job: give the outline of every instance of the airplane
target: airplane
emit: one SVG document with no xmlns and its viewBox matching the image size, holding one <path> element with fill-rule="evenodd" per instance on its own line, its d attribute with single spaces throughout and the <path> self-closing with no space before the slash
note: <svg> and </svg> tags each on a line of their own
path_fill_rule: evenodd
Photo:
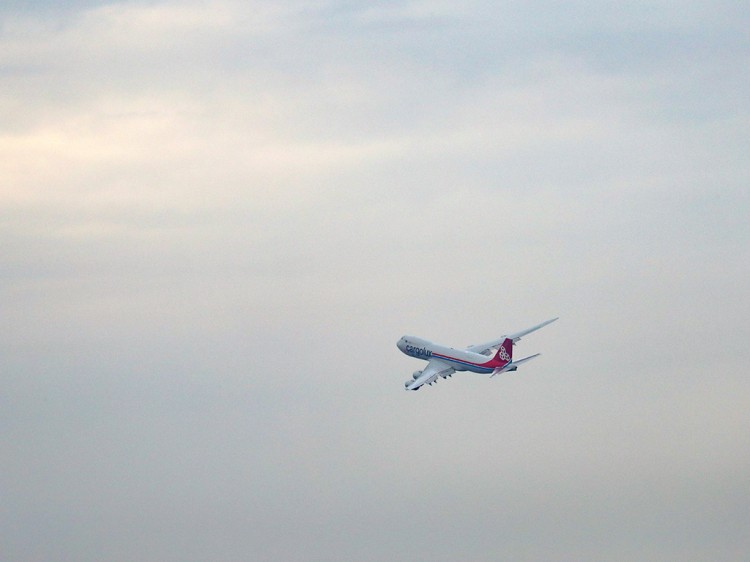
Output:
<svg viewBox="0 0 750 562">
<path fill-rule="evenodd" d="M 431 384 L 441 378 L 448 378 L 458 371 L 467 371 L 483 374 L 488 374 L 491 378 L 501 373 L 516 371 L 519 365 L 539 356 L 539 353 L 514 361 L 512 357 L 513 351 L 512 347 L 524 336 L 541 328 L 557 320 L 557 317 L 529 328 L 483 344 L 472 345 L 464 349 L 456 349 L 444 346 L 413 336 L 403 336 L 397 343 L 397 348 L 405 354 L 429 362 L 424 370 L 415 371 L 411 379 L 405 382 L 405 390 L 417 390 L 425 384 Z"/>
</svg>

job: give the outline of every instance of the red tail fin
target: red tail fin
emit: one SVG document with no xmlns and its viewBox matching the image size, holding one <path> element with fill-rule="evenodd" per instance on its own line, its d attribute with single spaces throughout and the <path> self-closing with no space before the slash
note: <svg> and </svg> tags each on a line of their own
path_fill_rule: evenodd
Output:
<svg viewBox="0 0 750 562">
<path fill-rule="evenodd" d="M 495 358 L 500 361 L 503 365 L 511 362 L 512 360 L 513 346 L 512 339 L 506 338 L 497 352 Z"/>
</svg>

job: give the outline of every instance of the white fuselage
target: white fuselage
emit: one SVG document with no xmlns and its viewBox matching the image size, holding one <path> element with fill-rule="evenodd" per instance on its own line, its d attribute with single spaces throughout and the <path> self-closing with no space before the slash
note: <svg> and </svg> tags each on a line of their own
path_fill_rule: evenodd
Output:
<svg viewBox="0 0 750 562">
<path fill-rule="evenodd" d="M 520 365 L 538 356 L 538 353 L 521 359 L 513 360 L 513 346 L 524 336 L 553 322 L 558 318 L 553 318 L 537 325 L 511 334 L 505 335 L 488 342 L 469 346 L 464 349 L 458 349 L 433 343 L 424 339 L 412 336 L 403 336 L 397 343 L 398 349 L 404 354 L 427 362 L 426 367 L 413 373 L 412 378 L 404 383 L 406 390 L 417 390 L 426 384 L 430 385 L 439 380 L 449 378 L 455 371 L 467 371 L 487 375 L 491 378 L 502 373 L 516 371 Z"/>
<path fill-rule="evenodd" d="M 477 373 L 492 373 L 496 367 L 495 362 L 492 357 L 464 350 L 457 349 L 433 343 L 427 340 L 411 336 L 404 336 L 398 341 L 397 346 L 404 354 L 423 360 L 437 359 L 447 364 L 457 371 L 469 371 Z"/>
</svg>

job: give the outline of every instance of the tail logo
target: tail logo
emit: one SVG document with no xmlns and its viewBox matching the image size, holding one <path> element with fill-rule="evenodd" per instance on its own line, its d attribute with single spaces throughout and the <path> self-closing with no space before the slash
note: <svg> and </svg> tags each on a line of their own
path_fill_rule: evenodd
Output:
<svg viewBox="0 0 750 562">
<path fill-rule="evenodd" d="M 503 347 L 501 347 L 498 353 L 499 358 L 506 362 L 511 360 L 511 358 L 507 352 Z"/>
</svg>

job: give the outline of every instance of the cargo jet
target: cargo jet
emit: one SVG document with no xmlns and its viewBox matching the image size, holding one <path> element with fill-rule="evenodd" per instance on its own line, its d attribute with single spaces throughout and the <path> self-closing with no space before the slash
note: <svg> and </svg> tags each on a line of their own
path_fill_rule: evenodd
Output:
<svg viewBox="0 0 750 562">
<path fill-rule="evenodd" d="M 467 371 L 494 376 L 504 372 L 516 371 L 519 365 L 540 355 L 539 353 L 514 361 L 512 348 L 522 337 L 547 325 L 559 318 L 553 318 L 535 326 L 484 344 L 472 345 L 465 349 L 456 349 L 436 344 L 413 336 L 404 336 L 397 343 L 397 347 L 405 354 L 428 362 L 425 369 L 413 373 L 413 378 L 405 382 L 405 389 L 416 390 L 425 384 L 431 384 L 437 381 L 439 377 L 447 378 L 457 371 Z"/>
</svg>

